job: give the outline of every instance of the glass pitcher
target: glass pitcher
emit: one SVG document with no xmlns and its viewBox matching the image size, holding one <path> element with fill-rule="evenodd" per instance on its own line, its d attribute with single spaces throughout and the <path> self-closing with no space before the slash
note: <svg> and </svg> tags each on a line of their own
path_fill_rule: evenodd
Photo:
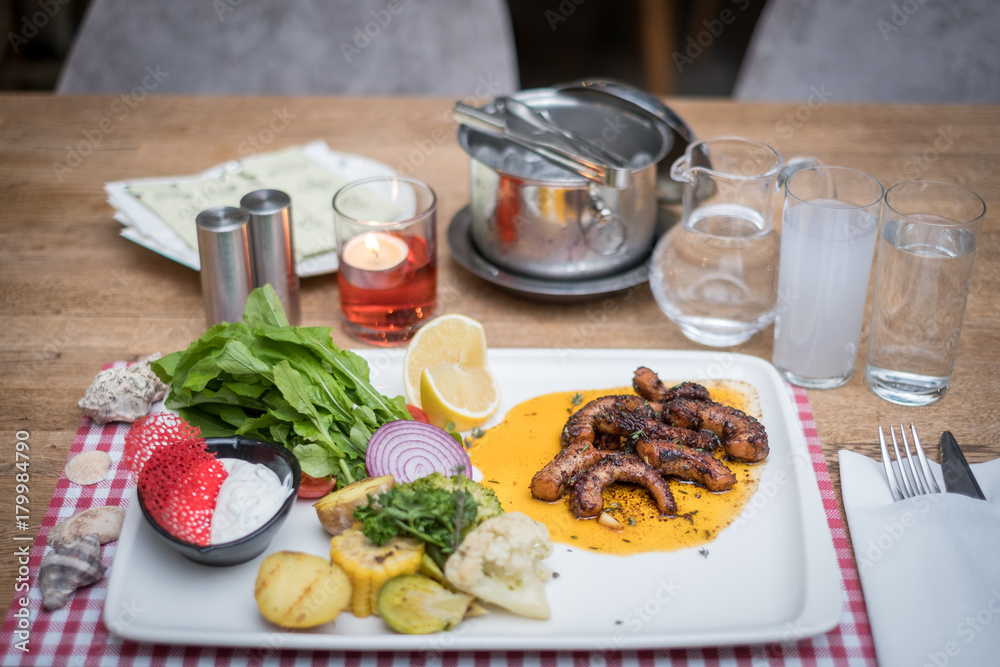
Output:
<svg viewBox="0 0 1000 667">
<path fill-rule="evenodd" d="M 773 204 L 782 163 L 782 157 L 769 145 L 737 137 L 721 137 L 702 140 L 689 145 L 685 153 L 672 165 L 671 176 L 684 184 L 681 219 L 656 245 L 651 262 L 650 285 L 659 307 L 692 340 L 709 346 L 730 346 L 740 344 L 773 321 L 776 301 L 779 241 L 772 224 Z"/>
</svg>

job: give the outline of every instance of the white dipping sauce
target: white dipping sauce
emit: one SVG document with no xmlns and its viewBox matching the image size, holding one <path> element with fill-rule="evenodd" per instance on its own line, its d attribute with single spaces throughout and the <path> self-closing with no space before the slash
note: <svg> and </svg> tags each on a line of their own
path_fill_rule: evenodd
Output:
<svg viewBox="0 0 1000 667">
<path fill-rule="evenodd" d="M 218 544 L 236 540 L 257 530 L 276 514 L 291 491 L 290 486 L 283 484 L 275 472 L 266 466 L 237 459 L 221 458 L 220 462 L 228 473 L 220 488 L 211 522 L 211 544 Z"/>
</svg>

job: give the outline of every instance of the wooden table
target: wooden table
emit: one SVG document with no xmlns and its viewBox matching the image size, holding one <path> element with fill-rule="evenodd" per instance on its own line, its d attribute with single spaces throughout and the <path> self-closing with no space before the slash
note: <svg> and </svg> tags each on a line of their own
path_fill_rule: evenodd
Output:
<svg viewBox="0 0 1000 667">
<path fill-rule="evenodd" d="M 11 554 L 14 536 L 37 533 L 81 418 L 76 403 L 103 364 L 183 348 L 206 329 L 198 274 L 119 237 L 102 185 L 113 180 L 193 173 L 256 150 L 270 150 L 323 138 L 333 149 L 372 157 L 428 181 L 440 196 L 440 232 L 468 199 L 468 160 L 456 142 L 448 99 L 220 98 L 132 97 L 0 96 L 0 313 L 0 433 L 0 499 L 7 512 L 0 534 Z M 1000 456 L 1000 231 L 995 222 L 1000 202 L 1000 107 L 838 106 L 833 98 L 796 106 L 695 100 L 670 101 L 700 136 L 735 134 L 770 141 L 784 156 L 806 155 L 868 172 L 887 185 L 916 177 L 951 179 L 984 197 L 988 210 L 951 391 L 941 402 L 925 408 L 903 408 L 878 399 L 862 381 L 868 316 L 854 378 L 844 388 L 808 392 L 829 468 L 839 495 L 837 451 L 843 447 L 874 456 L 877 424 L 917 421 L 935 459 L 937 432 L 952 430 L 974 463 Z M 589 303 L 555 306 L 518 299 L 461 269 L 442 242 L 439 281 L 439 312 L 460 312 L 484 322 L 491 347 L 699 349 L 660 313 L 646 285 Z M 302 281 L 303 324 L 333 326 L 337 345 L 360 347 L 339 329 L 336 277 L 331 274 Z M 30 433 L 30 527 L 28 533 L 15 528 L 15 432 Z M 7 605 L 13 594 L 17 565 L 10 557 L 0 559 L 1 604 Z M 734 350 L 770 359 L 772 334 L 769 328 Z"/>
</svg>

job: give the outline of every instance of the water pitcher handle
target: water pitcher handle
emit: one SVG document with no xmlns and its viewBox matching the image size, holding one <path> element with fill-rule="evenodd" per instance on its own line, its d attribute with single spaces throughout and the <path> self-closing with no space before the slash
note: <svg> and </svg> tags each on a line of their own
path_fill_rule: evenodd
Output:
<svg viewBox="0 0 1000 667">
<path fill-rule="evenodd" d="M 683 183 L 692 183 L 693 181 L 690 175 L 690 165 L 688 155 L 685 154 L 677 158 L 673 163 L 670 169 L 670 175 L 673 180 Z"/>
</svg>

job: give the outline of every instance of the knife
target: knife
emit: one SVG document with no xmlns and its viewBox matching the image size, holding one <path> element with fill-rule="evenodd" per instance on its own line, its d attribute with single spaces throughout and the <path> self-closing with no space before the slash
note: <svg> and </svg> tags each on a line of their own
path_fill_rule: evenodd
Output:
<svg viewBox="0 0 1000 667">
<path fill-rule="evenodd" d="M 985 496 L 977 482 L 956 440 L 951 432 L 945 431 L 940 439 L 941 464 L 946 492 L 962 494 L 971 497 L 985 500 Z"/>
</svg>

